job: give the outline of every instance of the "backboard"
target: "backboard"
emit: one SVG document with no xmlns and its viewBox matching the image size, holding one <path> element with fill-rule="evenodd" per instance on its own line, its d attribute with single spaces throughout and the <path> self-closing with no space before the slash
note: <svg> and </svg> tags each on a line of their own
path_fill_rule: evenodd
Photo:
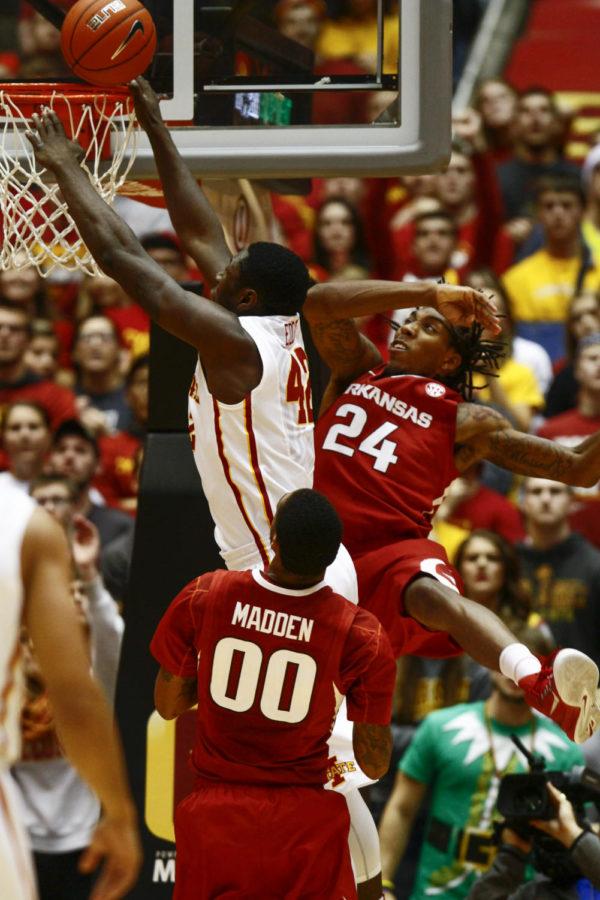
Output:
<svg viewBox="0 0 600 900">
<path fill-rule="evenodd" d="M 163 117 L 170 122 L 176 145 L 195 173 L 204 178 L 230 177 L 275 178 L 345 175 L 386 176 L 439 169 L 446 164 L 450 154 L 451 58 L 451 0 L 374 0 L 378 30 L 374 57 L 353 68 L 342 58 L 322 64 L 310 48 L 282 34 L 271 12 L 275 5 L 247 0 L 208 3 L 203 0 L 144 0 L 155 19 L 159 32 L 159 51 L 149 75 L 156 88 L 170 95 L 162 104 Z M 142 134 L 132 177 L 150 177 L 156 172 L 148 140 Z M 338 111 L 348 109 L 347 121 L 339 121 Z M 362 99 L 364 113 L 357 113 Z M 322 111 L 329 107 L 330 119 Z"/>
<path fill-rule="evenodd" d="M 339 175 L 383 176 L 432 171 L 442 168 L 449 160 L 451 137 L 451 46 L 452 0 L 372 0 L 361 5 L 367 8 L 367 21 L 354 26 L 354 38 L 330 9 L 343 8 L 343 3 L 320 4 L 323 13 L 312 35 L 291 28 L 281 11 L 295 5 L 279 0 L 142 0 L 156 21 L 159 48 L 147 76 L 165 98 L 160 106 L 180 152 L 199 178 L 281 179 Z M 138 152 L 131 175 L 135 178 L 151 178 L 157 173 L 147 136 L 140 132 Z M 29 0 L 30 4 L 59 26 L 62 15 L 53 0 Z"/>
</svg>

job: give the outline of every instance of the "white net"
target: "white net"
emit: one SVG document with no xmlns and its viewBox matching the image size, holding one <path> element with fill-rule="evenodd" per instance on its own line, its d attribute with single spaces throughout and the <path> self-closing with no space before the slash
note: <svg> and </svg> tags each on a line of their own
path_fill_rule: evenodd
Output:
<svg viewBox="0 0 600 900">
<path fill-rule="evenodd" d="M 43 85 L 44 92 L 26 92 L 15 90 L 25 85 L 0 85 L 0 210 L 2 237 L 0 253 L 0 271 L 32 264 L 45 277 L 58 267 L 78 270 L 94 275 L 99 271 L 82 239 L 61 197 L 59 188 L 49 172 L 38 164 L 25 133 L 29 126 L 32 114 L 44 106 L 52 108 L 61 119 L 68 135 L 82 144 L 85 155 L 81 163 L 104 200 L 111 203 L 127 176 L 135 157 L 136 133 L 132 100 L 127 94 L 81 93 L 81 85 L 75 93 L 70 85 Z"/>
</svg>

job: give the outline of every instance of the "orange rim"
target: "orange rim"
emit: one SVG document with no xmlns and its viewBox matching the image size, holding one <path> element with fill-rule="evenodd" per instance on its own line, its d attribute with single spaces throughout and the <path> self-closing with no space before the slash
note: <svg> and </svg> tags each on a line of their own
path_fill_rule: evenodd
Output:
<svg viewBox="0 0 600 900">
<path fill-rule="evenodd" d="M 128 103 L 132 103 L 131 93 L 125 88 L 103 88 L 83 85 L 79 83 L 61 82 L 52 83 L 44 82 L 29 82 L 25 83 L 15 82 L 0 82 L 0 91 L 21 108 L 22 115 L 29 116 L 41 106 L 50 104 L 53 99 L 63 98 L 69 103 L 80 107 L 88 104 L 96 108 L 100 102 L 104 112 L 122 102 L 127 107 Z"/>
</svg>

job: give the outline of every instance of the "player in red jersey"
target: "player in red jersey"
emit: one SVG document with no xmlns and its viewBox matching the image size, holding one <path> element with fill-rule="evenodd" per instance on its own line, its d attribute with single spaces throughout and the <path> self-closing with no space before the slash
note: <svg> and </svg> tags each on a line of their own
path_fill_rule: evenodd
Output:
<svg viewBox="0 0 600 900">
<path fill-rule="evenodd" d="M 331 369 L 331 379 L 325 393 L 316 438 L 315 487 L 331 498 L 344 523 L 344 540 L 355 562 L 361 602 L 379 617 L 389 634 L 396 654 L 409 653 L 442 657 L 465 651 L 481 664 L 501 672 L 525 689 L 528 703 L 558 722 L 572 739 L 583 742 L 600 724 L 598 669 L 591 659 L 575 650 L 564 649 L 541 663 L 491 611 L 460 595 L 460 581 L 439 544 L 428 539 L 431 519 L 449 483 L 475 461 L 486 459 L 520 474 L 544 477 L 575 485 L 589 486 L 600 478 L 600 431 L 572 449 L 515 430 L 497 410 L 470 402 L 472 372 L 490 371 L 501 348 L 481 339 L 481 326 L 456 327 L 443 315 L 448 303 L 456 299 L 456 287 L 422 283 L 420 304 L 397 331 L 386 367 L 378 350 L 357 330 L 352 318 L 384 311 L 386 299 L 368 288 L 354 298 L 322 298 L 310 293 L 303 309 L 319 351 Z"/>
<path fill-rule="evenodd" d="M 307 897 L 339 900 L 357 897 L 348 846 L 349 814 L 343 796 L 323 788 L 328 756 L 327 742 L 341 695 L 346 695 L 349 719 L 354 723 L 353 743 L 357 761 L 370 777 L 379 778 L 387 769 L 391 752 L 390 717 L 395 675 L 393 655 L 381 625 L 372 615 L 334 593 L 323 581 L 326 568 L 336 556 L 341 538 L 341 522 L 330 503 L 314 490 L 302 489 L 285 496 L 278 504 L 272 531 L 273 558 L 267 571 L 217 571 L 197 577 L 175 598 L 158 626 L 150 648 L 161 665 L 155 688 L 156 708 L 168 720 L 198 704 L 196 738 L 191 763 L 198 777 L 196 790 L 179 804 L 175 816 L 177 862 L 174 900 L 193 900 L 224 895 L 273 900 Z"/>
</svg>

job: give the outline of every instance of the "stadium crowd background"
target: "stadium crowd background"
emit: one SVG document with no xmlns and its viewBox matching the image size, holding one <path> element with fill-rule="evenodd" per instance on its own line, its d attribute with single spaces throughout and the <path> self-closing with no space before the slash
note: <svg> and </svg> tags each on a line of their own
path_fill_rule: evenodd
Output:
<svg viewBox="0 0 600 900">
<path fill-rule="evenodd" d="M 368 278 L 437 279 L 486 288 L 504 311 L 505 363 L 477 399 L 497 406 L 518 428 L 571 444 L 600 429 L 600 134 L 590 133 L 588 155 L 575 160 L 565 151 L 570 124 L 552 92 L 539 84 L 521 92 L 499 77 L 479 83 L 472 107 L 455 114 L 452 158 L 445 173 L 383 179 L 315 178 L 308 196 L 273 194 L 272 239 L 288 245 L 306 261 L 316 281 Z M 89 584 L 100 576 L 126 621 L 127 569 L 133 542 L 137 487 L 148 413 L 149 319 L 112 280 L 57 269 L 45 280 L 30 266 L 0 273 L 0 393 L 1 425 L 0 478 L 13 480 L 55 512 L 59 510 Z M 555 640 L 583 650 L 600 663 L 600 487 L 576 493 L 531 478 L 526 484 L 486 463 L 455 481 L 436 518 L 435 533 L 459 566 L 469 596 L 478 594 L 513 625 L 543 621 Z M 374 46 L 373 2 L 283 0 L 264 6 L 263 16 L 284 33 L 314 49 L 321 73 L 335 60 L 336 71 L 360 72 L 371 66 Z M 396 762 L 409 745 L 417 725 L 434 709 L 486 696 L 491 688 L 486 673 L 466 661 L 436 662 L 407 657 L 399 660 L 395 714 Z M 18 49 L 0 52 L 1 79 L 58 77 L 67 73 L 59 52 L 57 31 L 24 4 L 12 3 L 2 17 L 18 37 Z M 203 280 L 181 250 L 166 211 L 118 197 L 116 208 L 140 237 L 146 250 L 178 281 Z M 49 759 L 56 749 L 47 738 L 50 718 L 32 661 L 29 704 L 24 717 L 25 761 Z M 104 680 L 113 686 L 121 627 L 108 598 L 89 592 L 80 602 L 84 614 L 103 622 L 107 631 L 95 647 L 110 670 Z M 455 80 L 486 5 L 485 0 L 455 3 Z M 370 122 L 381 112 L 373 99 L 347 95 L 346 121 Z M 373 317 L 360 325 L 384 353 L 393 333 L 385 318 Z M 379 815 L 391 788 L 394 773 L 371 791 L 372 809 Z M 330 122 L 336 113 L 323 98 L 313 108 L 314 121 Z M 384 54 L 394 57 L 393 41 Z"/>
</svg>

